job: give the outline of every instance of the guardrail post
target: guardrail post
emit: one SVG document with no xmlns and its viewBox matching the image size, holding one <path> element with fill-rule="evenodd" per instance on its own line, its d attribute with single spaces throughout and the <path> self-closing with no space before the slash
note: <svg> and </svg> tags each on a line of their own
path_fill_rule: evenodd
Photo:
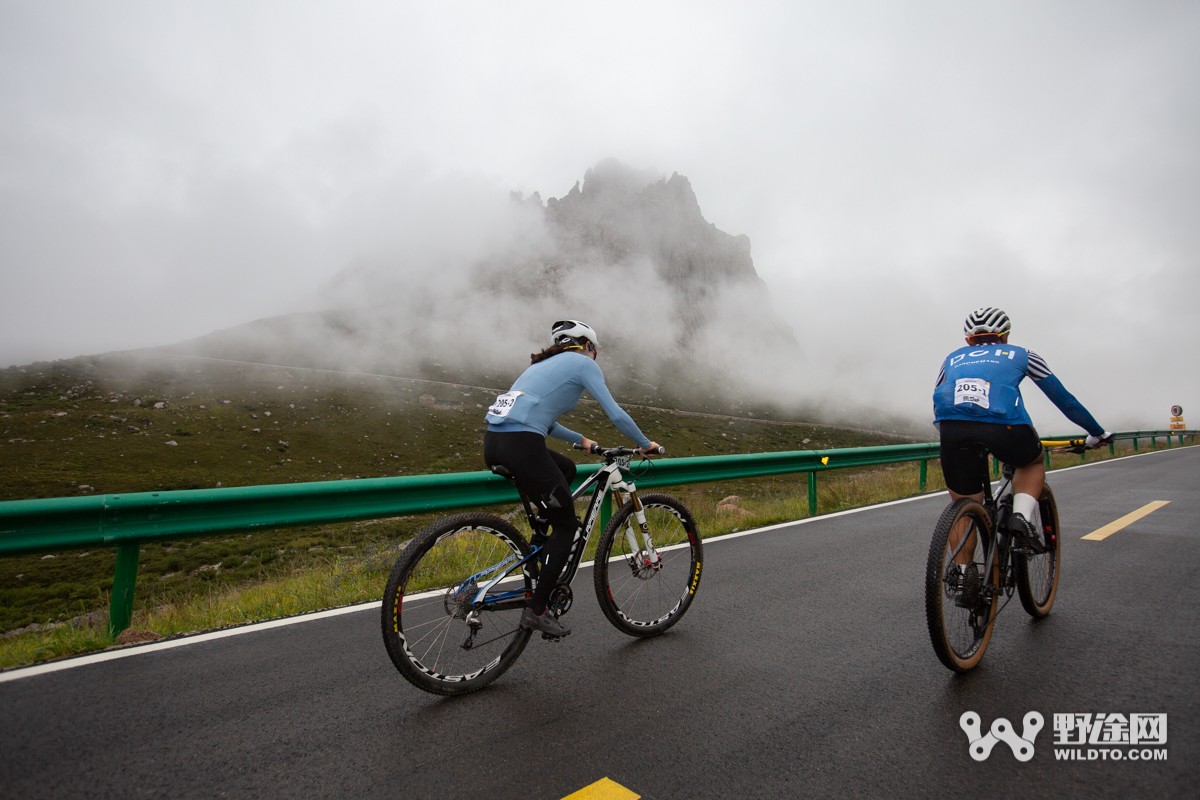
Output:
<svg viewBox="0 0 1200 800">
<path fill-rule="evenodd" d="M 1049 449 L 1044 447 L 1043 449 L 1044 457 L 1044 463 L 1045 469 L 1050 470 L 1050 453 Z"/>
<path fill-rule="evenodd" d="M 1136 453 L 1139 449 L 1138 444 L 1138 437 L 1134 436 L 1136 437 L 1133 437 L 1133 448 Z"/>
<path fill-rule="evenodd" d="M 993 454 L 992 459 L 992 470 L 993 476 L 999 475 L 1000 469 L 1000 463 L 997 458 Z"/>
<path fill-rule="evenodd" d="M 816 471 L 810 471 L 808 474 L 808 494 L 809 516 L 815 516 L 817 512 L 817 486 Z"/>
<path fill-rule="evenodd" d="M 920 461 L 919 480 L 919 492 L 923 492 L 926 490 L 927 480 L 928 459 L 923 459 Z"/>
<path fill-rule="evenodd" d="M 110 599 L 109 633 L 114 638 L 122 631 L 130 626 L 140 551 L 140 543 L 120 544 L 117 549 L 117 557 L 112 591 Z"/>
<path fill-rule="evenodd" d="M 1115 455 L 1115 441 L 1109 443 L 1110 456 L 1111 455 Z"/>
<path fill-rule="evenodd" d="M 1166 438 L 1167 446 L 1169 450 L 1172 446 L 1172 438 L 1170 434 L 1167 434 L 1165 438 Z"/>
<path fill-rule="evenodd" d="M 1157 445 L 1157 437 L 1152 435 L 1150 438 L 1151 438 L 1151 444 L 1152 450 L 1156 449 Z"/>
</svg>

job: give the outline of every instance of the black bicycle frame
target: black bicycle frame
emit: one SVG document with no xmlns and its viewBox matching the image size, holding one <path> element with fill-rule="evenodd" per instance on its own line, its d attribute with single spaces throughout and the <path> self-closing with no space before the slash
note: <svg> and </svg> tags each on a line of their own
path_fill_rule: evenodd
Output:
<svg viewBox="0 0 1200 800">
<path fill-rule="evenodd" d="M 992 584 L 990 578 L 997 555 L 1001 550 L 1000 536 L 1008 538 L 1004 532 L 1011 510 L 1008 505 L 1000 503 L 996 498 L 1002 496 L 1012 481 L 1012 466 L 1005 464 L 1003 474 L 1004 480 L 997 493 L 993 495 L 990 477 L 986 475 L 986 461 L 985 459 L 984 490 L 984 507 L 993 526 L 993 535 L 987 547 L 983 574 L 988 577 L 984 587 L 993 591 L 1003 591 L 1006 585 L 1007 564 L 999 584 Z M 969 533 L 963 536 L 957 548 L 951 554 L 951 558 L 955 557 L 970 538 Z M 1007 546 L 1004 551 L 1004 558 L 1007 563 L 1011 554 Z M 987 452 L 984 448 L 984 456 L 986 460 Z M 1011 543 L 1006 541 L 1006 546 Z"/>
<path fill-rule="evenodd" d="M 576 531 L 566 567 L 558 583 L 569 585 L 573 582 L 592 531 L 601 510 L 601 503 L 608 497 L 608 484 L 620 482 L 619 466 L 615 463 L 606 465 L 585 480 L 571 495 L 575 501 L 594 485 L 595 489 L 589 502 L 583 523 Z M 463 582 L 462 587 L 470 585 L 503 566 L 501 574 L 490 578 L 479 587 L 472 605 L 475 609 L 494 611 L 525 608 L 528 599 L 524 589 L 488 594 L 491 588 L 507 578 L 510 573 L 519 568 L 531 581 L 535 576 L 529 571 L 532 564 L 544 547 L 536 545 L 529 554 L 509 565 L 503 561 L 496 565 L 492 565 Z M 518 491 L 531 528 L 534 532 L 544 536 L 549 523 L 535 515 L 533 505 L 518 486 Z M 617 480 L 611 480 L 616 474 Z"/>
</svg>

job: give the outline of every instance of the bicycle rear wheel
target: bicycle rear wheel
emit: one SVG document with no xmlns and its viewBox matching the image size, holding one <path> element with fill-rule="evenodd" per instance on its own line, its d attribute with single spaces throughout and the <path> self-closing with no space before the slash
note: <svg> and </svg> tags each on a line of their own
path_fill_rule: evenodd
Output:
<svg viewBox="0 0 1200 800">
<path fill-rule="evenodd" d="M 701 540 L 692 514 L 679 500 L 664 494 L 646 494 L 640 496 L 646 518 L 649 538 L 657 554 L 657 560 L 649 558 L 632 501 L 628 502 L 616 512 L 603 532 L 595 553 L 594 580 L 596 595 L 603 613 L 617 629 L 632 636 L 647 637 L 660 634 L 679 621 L 690 606 L 699 585 L 703 560 Z"/>
<path fill-rule="evenodd" d="M 1039 502 L 1043 538 L 1046 545 L 1046 552 L 1038 555 L 1015 555 L 1015 566 L 1018 592 L 1022 605 L 1028 614 L 1038 620 L 1048 615 L 1055 600 L 1061 566 L 1061 541 L 1056 501 L 1049 486 L 1044 486 Z"/>
<path fill-rule="evenodd" d="M 384 593 L 381 615 L 383 639 L 391 660 L 402 675 L 420 689 L 439 695 L 459 695 L 478 690 L 500 676 L 522 652 L 532 633 L 518 626 L 526 600 L 533 588 L 533 576 L 521 571 L 492 588 L 487 597 L 502 600 L 473 613 L 472 602 L 482 584 L 499 573 L 480 575 L 490 568 L 508 569 L 531 550 L 516 528 L 497 516 L 481 513 L 466 513 L 443 518 L 420 533 L 407 545 L 393 568 Z"/>
<path fill-rule="evenodd" d="M 984 506 L 968 497 L 955 501 L 944 510 L 935 529 L 928 556 L 925 583 L 925 603 L 928 628 L 935 653 L 946 667 L 959 673 L 970 671 L 979 663 L 990 641 L 999 593 L 986 588 L 998 585 L 999 569 L 993 564 L 990 579 L 984 574 L 987 550 L 992 541 L 991 520 Z"/>
</svg>

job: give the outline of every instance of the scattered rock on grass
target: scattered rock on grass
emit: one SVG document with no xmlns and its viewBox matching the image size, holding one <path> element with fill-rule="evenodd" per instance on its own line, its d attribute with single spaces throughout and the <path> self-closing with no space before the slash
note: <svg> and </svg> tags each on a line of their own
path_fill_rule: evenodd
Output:
<svg viewBox="0 0 1200 800">
<path fill-rule="evenodd" d="M 44 624 L 34 623 L 2 634 L 4 638 L 14 637 L 24 633 L 52 630 L 63 626 L 66 623 L 58 622 Z"/>
<path fill-rule="evenodd" d="M 115 644 L 121 646 L 153 642 L 162 639 L 161 635 L 149 630 L 137 629 L 130 628 L 121 632 L 117 638 Z"/>
<path fill-rule="evenodd" d="M 741 518 L 750 516 L 750 512 L 734 505 L 727 504 L 717 506 L 716 511 L 719 515 L 732 515 Z"/>
</svg>

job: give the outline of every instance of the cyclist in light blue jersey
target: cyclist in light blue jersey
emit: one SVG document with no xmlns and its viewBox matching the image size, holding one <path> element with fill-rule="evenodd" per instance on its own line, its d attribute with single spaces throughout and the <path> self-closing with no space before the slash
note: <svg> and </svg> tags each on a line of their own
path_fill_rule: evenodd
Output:
<svg viewBox="0 0 1200 800">
<path fill-rule="evenodd" d="M 1028 376 L 1068 418 L 1088 432 L 1087 447 L 1093 447 L 1112 438 L 1051 372 L 1045 361 L 1033 352 L 1007 343 L 1012 324 L 1006 314 L 997 308 L 980 308 L 968 316 L 963 327 L 967 345 L 946 356 L 936 382 L 934 396 L 935 426 L 939 428 L 941 467 L 952 498 L 971 497 L 982 502 L 986 464 L 980 464 L 980 451 L 962 447 L 972 443 L 984 444 L 1000 461 L 1016 467 L 1013 480 L 1014 500 L 1010 526 L 1020 545 L 1041 553 L 1043 547 L 1040 534 L 1031 523 L 1045 479 L 1041 442 L 1024 405 L 1018 385 Z"/>
<path fill-rule="evenodd" d="M 546 447 L 545 438 L 549 436 L 590 448 L 597 443 L 557 423 L 558 418 L 575 408 L 585 390 L 598 402 L 615 426 L 636 443 L 644 454 L 659 450 L 659 445 L 644 435 L 607 389 L 602 371 L 595 361 L 598 354 L 598 340 L 593 328 L 575 320 L 563 320 L 552 325 L 552 345 L 531 357 L 532 363 L 506 393 L 499 395 L 485 417 L 489 425 L 484 437 L 484 460 L 488 467 L 503 466 L 510 472 L 523 492 L 539 505 L 539 513 L 551 522 L 552 532 L 544 544 L 546 560 L 520 624 L 560 638 L 570 632 L 546 609 L 550 595 L 569 556 L 571 544 L 580 525 L 570 493 L 570 484 L 577 470 L 572 460 Z"/>
</svg>

